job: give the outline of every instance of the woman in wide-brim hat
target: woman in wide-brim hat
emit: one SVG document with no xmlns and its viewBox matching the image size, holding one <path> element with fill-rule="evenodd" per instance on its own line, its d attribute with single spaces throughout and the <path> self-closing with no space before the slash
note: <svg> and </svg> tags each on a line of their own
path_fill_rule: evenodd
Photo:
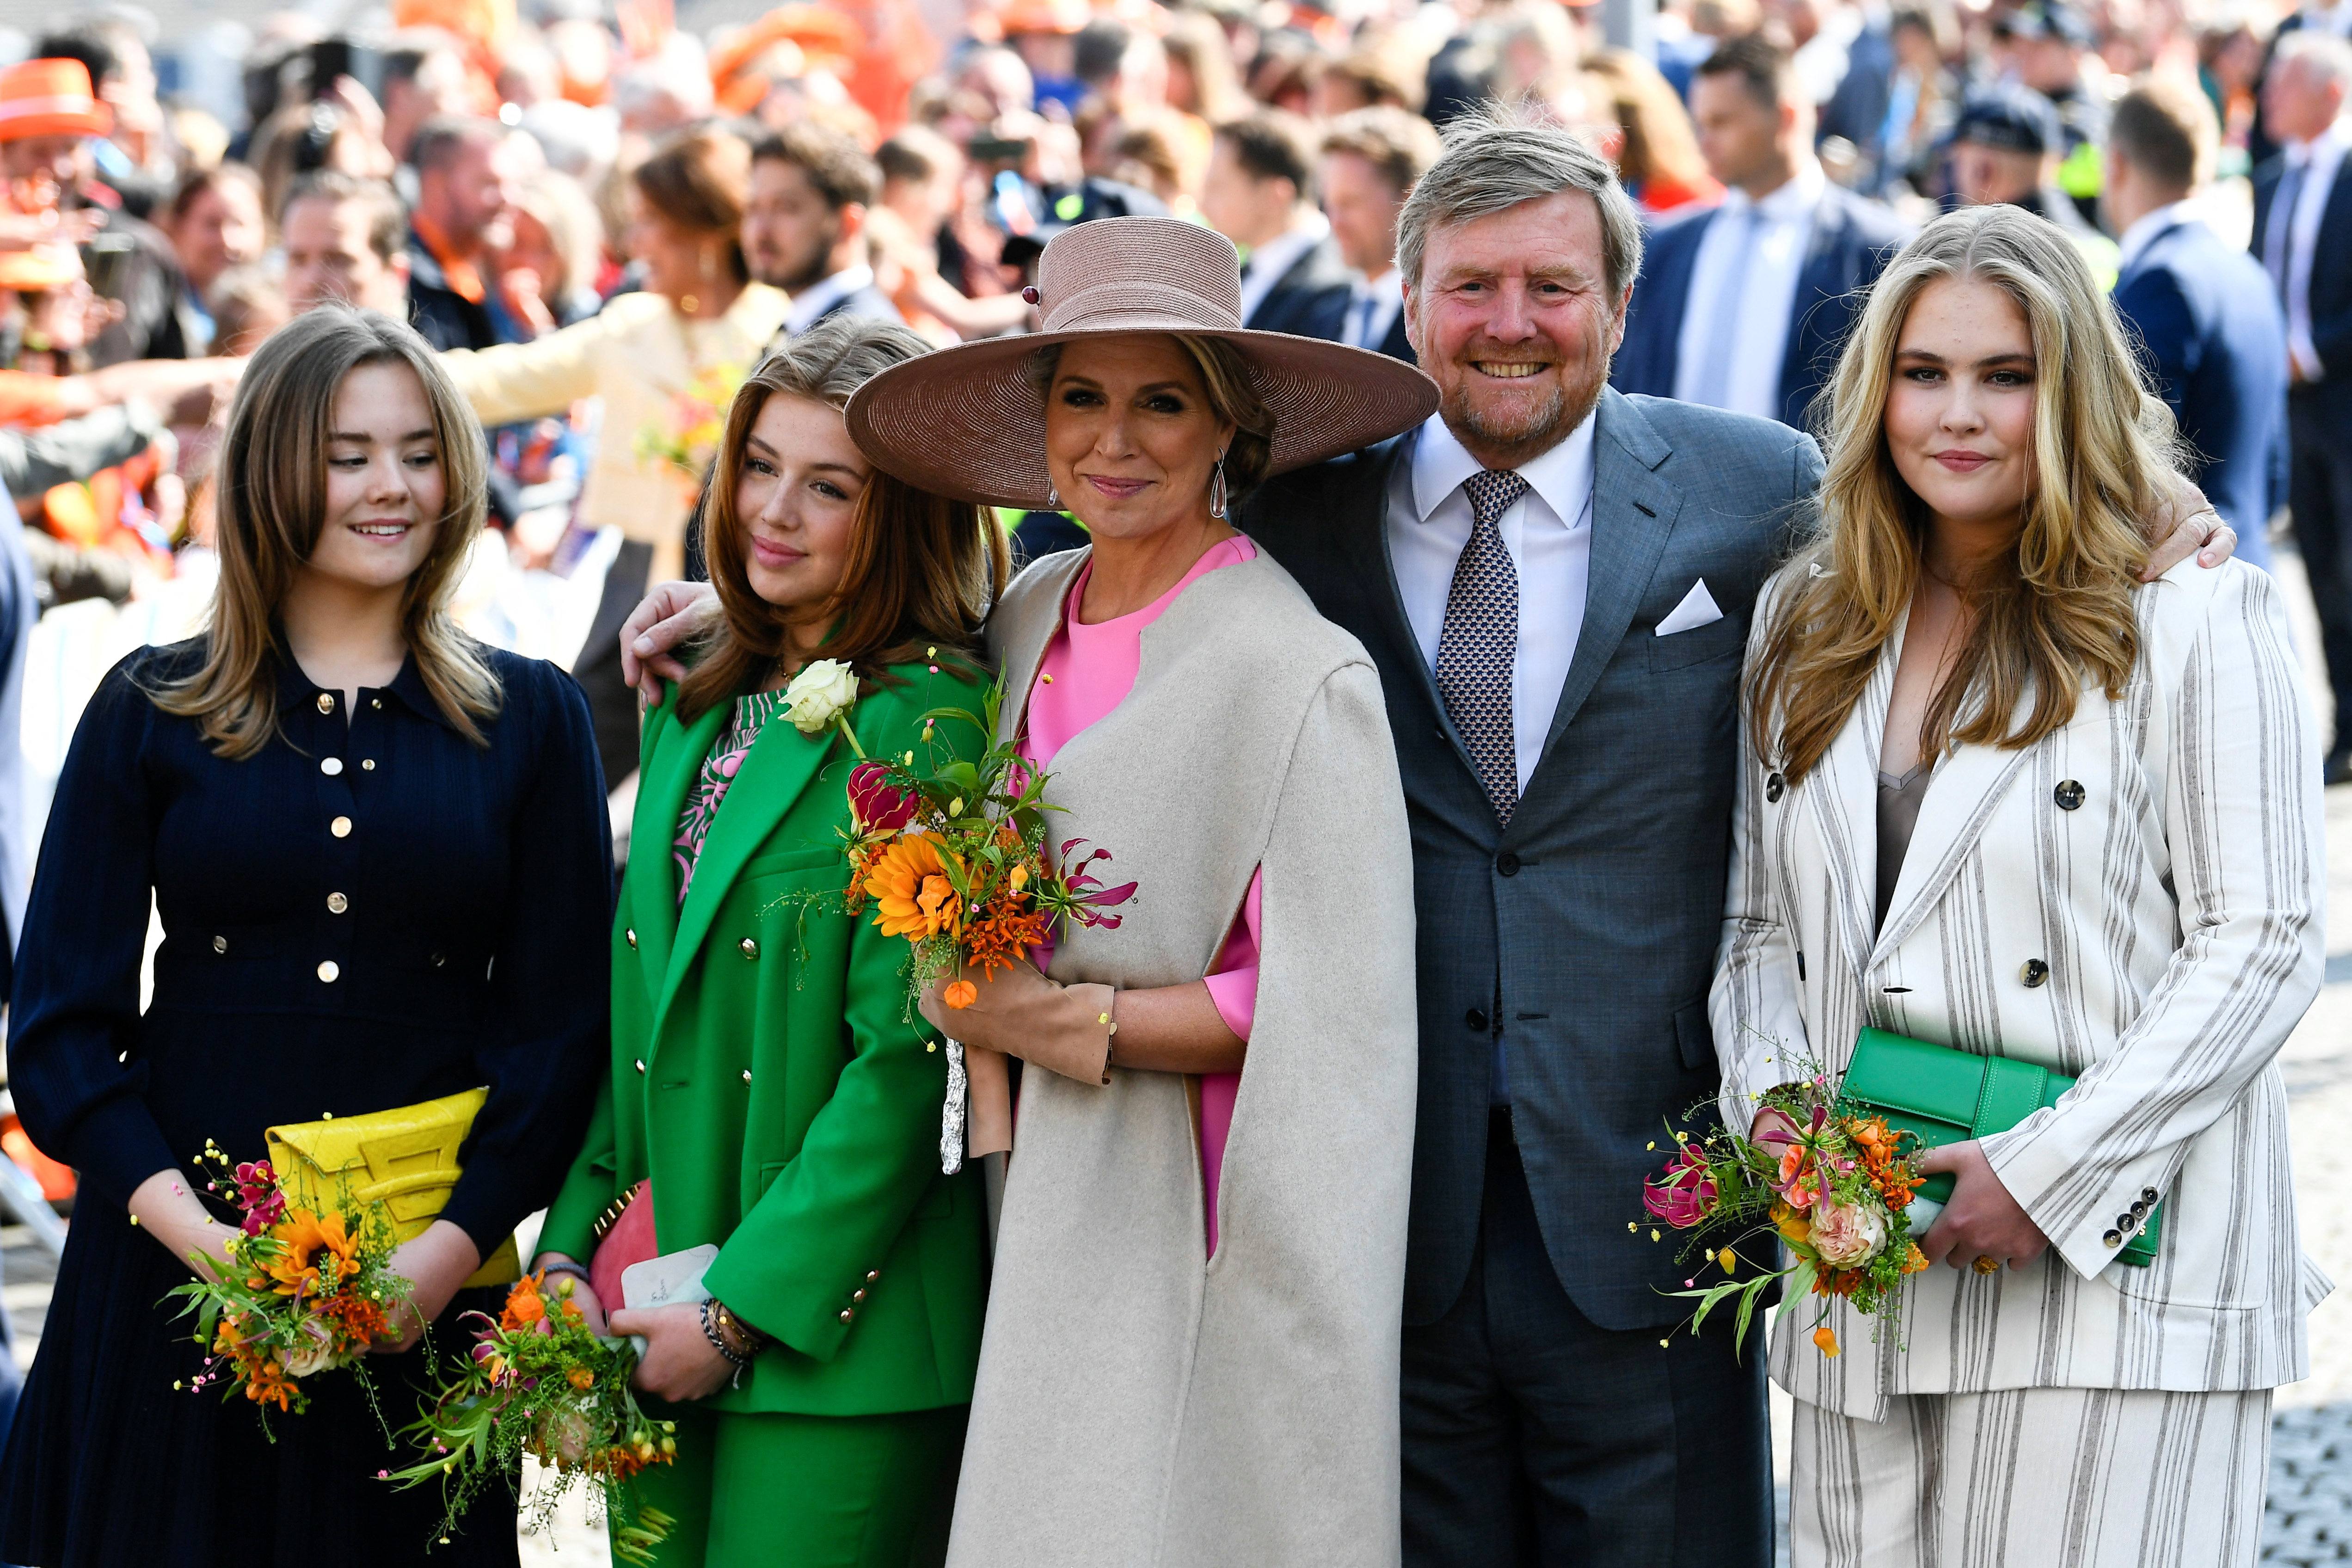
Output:
<svg viewBox="0 0 2352 1568">
<path fill-rule="evenodd" d="M 1172 220 L 1126 217 L 1072 227 L 1041 258 L 1042 336 L 950 349 L 882 373 L 851 401 L 850 432 L 876 465 L 925 489 L 993 504 L 1066 507 L 1091 531 L 1091 547 L 1041 559 L 1007 591 L 988 628 L 1007 691 L 1001 734 L 1049 777 L 1054 840 L 1086 839 L 1139 887 L 1118 927 L 1071 927 L 954 1012 L 926 996 L 925 1016 L 971 1048 L 971 1152 L 1000 1154 L 1010 1142 L 1004 1058 L 1018 1058 L 1018 1148 L 1003 1161 L 994 1278 L 949 1561 L 971 1568 L 1212 1562 L 1390 1563 L 1398 1559 L 1398 1332 L 1416 1070 L 1412 862 L 1406 817 L 1379 679 L 1366 652 L 1227 521 L 1237 498 L 1266 475 L 1374 443 L 1426 418 L 1438 395 L 1416 369 L 1364 351 L 1240 328 L 1235 254 L 1212 232 Z"/>
</svg>

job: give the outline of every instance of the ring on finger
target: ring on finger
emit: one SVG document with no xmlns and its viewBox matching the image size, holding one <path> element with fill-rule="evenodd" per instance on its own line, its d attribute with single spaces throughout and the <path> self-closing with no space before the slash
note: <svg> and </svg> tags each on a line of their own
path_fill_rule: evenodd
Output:
<svg viewBox="0 0 2352 1568">
<path fill-rule="evenodd" d="M 2000 1267 L 2000 1261 L 1989 1255 L 1980 1254 L 1973 1259 L 1971 1267 L 1978 1275 L 1989 1275 L 1998 1272 Z"/>
</svg>

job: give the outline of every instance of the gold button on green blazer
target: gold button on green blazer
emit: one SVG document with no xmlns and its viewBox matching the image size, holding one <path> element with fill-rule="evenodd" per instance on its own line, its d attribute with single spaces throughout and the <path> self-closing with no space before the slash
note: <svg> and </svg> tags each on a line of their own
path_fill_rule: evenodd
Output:
<svg viewBox="0 0 2352 1568">
<path fill-rule="evenodd" d="M 938 1144 L 947 1064 L 931 1030 L 908 1004 L 906 942 L 842 911 L 845 782 L 856 758 L 836 731 L 804 736 L 781 713 L 762 727 L 711 825 L 681 908 L 673 845 L 685 799 L 734 707 L 730 702 L 681 724 L 674 690 L 646 720 L 630 858 L 613 931 L 613 1061 L 589 1134 L 545 1223 L 541 1247 L 588 1258 L 595 1217 L 616 1195 L 652 1177 L 660 1250 L 721 1246 L 706 1279 L 714 1295 L 781 1344 L 756 1359 L 741 1385 L 704 1402 L 711 1410 L 845 1415 L 917 1411 L 970 1401 L 984 1308 L 983 1205 L 974 1165 L 955 1178 L 940 1174 Z M 866 680 L 851 721 L 869 754 L 919 752 L 926 709 L 978 706 L 978 687 L 913 664 L 891 670 L 902 685 Z M 971 725 L 943 720 L 928 747 L 937 762 L 976 757 L 984 742 Z"/>
</svg>

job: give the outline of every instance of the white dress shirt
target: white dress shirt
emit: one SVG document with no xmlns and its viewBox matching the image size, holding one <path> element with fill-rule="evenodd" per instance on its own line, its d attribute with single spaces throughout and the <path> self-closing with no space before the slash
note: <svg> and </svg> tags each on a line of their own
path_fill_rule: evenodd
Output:
<svg viewBox="0 0 2352 1568">
<path fill-rule="evenodd" d="M 1734 411 L 1777 420 L 1781 413 L 1781 374 L 1800 279 L 1827 181 L 1819 163 L 1809 159 L 1794 177 L 1759 201 L 1735 188 L 1729 192 L 1702 236 L 1694 263 L 1678 339 L 1675 396 L 1686 401 L 1705 401 Z M 1723 396 L 1703 396 L 1716 329 L 1727 321 L 1733 333 Z M 1722 298 L 1727 289 L 1737 289 L 1737 305 L 1727 306 Z M 1753 242 L 1745 241 L 1752 213 Z"/>
<path fill-rule="evenodd" d="M 2289 351 L 2305 380 L 2318 381 L 2326 374 L 2313 342 L 2309 295 L 2316 239 L 2332 189 L 2352 140 L 2342 120 L 2309 142 L 2287 144 L 2284 153 L 2288 167 L 2303 169 L 2301 186 L 2292 214 L 2273 206 L 2262 250 L 2266 261 L 2284 223 L 2286 251 L 2286 274 L 2283 302 L 2287 320 Z"/>
<path fill-rule="evenodd" d="M 2186 198 L 2159 207 L 2144 215 L 2126 228 L 2118 239 L 2118 275 L 2128 272 L 2150 243 L 2179 222 L 2191 220 L 2200 216 L 2200 209 L 2193 198 Z"/>
<path fill-rule="evenodd" d="M 1344 326 L 1343 342 L 1378 353 L 1402 310 L 1402 282 L 1399 269 L 1392 265 L 1377 277 L 1355 283 Z"/>
<path fill-rule="evenodd" d="M 1542 752 L 1576 647 L 1586 602 L 1591 534 L 1596 410 L 1559 444 L 1517 470 L 1531 488 L 1500 517 L 1496 528 L 1518 574 L 1519 608 L 1513 685 L 1514 738 L 1519 785 L 1524 791 Z M 1388 499 L 1387 521 L 1391 558 L 1407 618 L 1426 664 L 1434 671 L 1449 593 L 1458 559 L 1472 532 L 1475 516 L 1462 484 L 1484 468 L 1448 429 L 1441 415 L 1433 415 L 1417 431 L 1409 460 L 1398 465 Z"/>
<path fill-rule="evenodd" d="M 873 285 L 876 277 L 871 266 L 862 263 L 831 275 L 793 296 L 783 325 L 787 335 L 799 336 L 843 298 Z"/>
<path fill-rule="evenodd" d="M 1240 287 L 1240 319 L 1245 325 L 1274 287 L 1304 255 L 1330 233 L 1328 221 L 1319 211 L 1303 207 L 1289 230 L 1251 249 L 1243 271 Z"/>
</svg>

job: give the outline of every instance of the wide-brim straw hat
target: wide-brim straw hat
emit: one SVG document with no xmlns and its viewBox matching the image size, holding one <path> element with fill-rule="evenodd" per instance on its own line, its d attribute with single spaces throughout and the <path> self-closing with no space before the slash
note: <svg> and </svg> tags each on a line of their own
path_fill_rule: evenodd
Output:
<svg viewBox="0 0 2352 1568">
<path fill-rule="evenodd" d="M 1423 422 L 1439 405 L 1437 386 L 1418 369 L 1382 354 L 1315 339 L 1244 329 L 1240 325 L 1238 263 L 1233 245 L 1211 230 L 1174 218 L 1121 216 L 1076 225 L 1051 240 L 1039 260 L 1038 287 L 1044 332 L 959 345 L 898 364 L 870 379 L 851 399 L 845 415 L 853 440 L 877 467 L 918 488 L 966 501 L 1040 509 L 1054 504 L 1045 447 L 1045 401 L 1029 368 L 1041 348 L 1108 335 L 1182 333 L 1223 339 L 1244 357 L 1275 426 L 1269 473 L 1285 472 L 1375 444 Z"/>
</svg>

